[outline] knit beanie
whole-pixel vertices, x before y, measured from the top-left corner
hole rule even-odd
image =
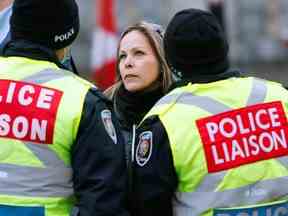
[[[11,39],[13,40],[22,39],[37,43],[53,49],[55,50],[63,48],[71,44],[75,39],[79,31],[79,16],[77,3],[73,0],[15,0],[13,4],[12,15],[10,20],[11,30]]]
[[[166,58],[170,66],[181,72],[183,78],[190,78],[199,76],[199,80],[205,79],[205,76],[213,76],[227,70],[229,66],[228,59],[228,45],[222,28],[216,17],[209,12],[196,9],[187,9],[177,12],[169,23],[164,36],[164,46]]]

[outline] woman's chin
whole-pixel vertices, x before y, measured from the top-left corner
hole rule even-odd
[[[131,83],[127,85],[125,85],[125,89],[130,92],[135,92],[142,91],[144,89],[143,86],[137,84],[133,84]]]

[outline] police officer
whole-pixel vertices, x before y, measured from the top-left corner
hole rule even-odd
[[[3,55],[3,52],[4,48],[11,38],[10,35],[10,25],[9,21],[12,13],[12,4],[14,0],[2,0],[0,3],[0,55]],[[67,55],[65,59],[61,61],[62,66],[61,67],[71,71],[78,75],[79,75],[76,65],[73,58],[71,54],[71,52],[67,52]]]
[[[182,79],[170,93],[162,98],[157,103],[147,115],[138,129],[138,138],[136,142],[135,157],[134,184],[136,215],[145,216],[165,215],[188,216],[203,215],[207,216],[218,215],[287,215],[288,211],[288,159],[287,155],[288,145],[288,124],[287,120],[288,104],[288,93],[280,84],[273,82],[252,77],[243,77],[239,71],[230,69],[227,58],[228,46],[222,29],[216,18],[210,13],[195,9],[187,9],[179,12],[172,18],[165,33],[164,44],[168,62]],[[143,145],[149,149],[142,153]]]
[[[15,0],[13,7],[11,19],[11,40],[4,49],[4,57],[0,57],[0,203],[0,216],[67,216],[128,215],[125,209],[126,177],[126,165],[122,140],[109,103],[96,88],[90,83],[65,70],[61,63],[67,56],[69,48],[79,32],[79,21],[78,6],[74,0],[51,0],[47,1],[31,0]]]

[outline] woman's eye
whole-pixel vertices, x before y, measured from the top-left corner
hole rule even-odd
[[[126,57],[126,55],[124,54],[120,54],[118,57],[119,61],[120,60]]]
[[[144,52],[139,50],[137,51],[135,51],[135,55],[140,56],[140,55],[144,55]]]

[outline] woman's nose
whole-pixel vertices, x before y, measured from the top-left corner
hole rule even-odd
[[[128,68],[133,67],[134,64],[132,58],[131,57],[127,57],[125,61],[125,67]]]

